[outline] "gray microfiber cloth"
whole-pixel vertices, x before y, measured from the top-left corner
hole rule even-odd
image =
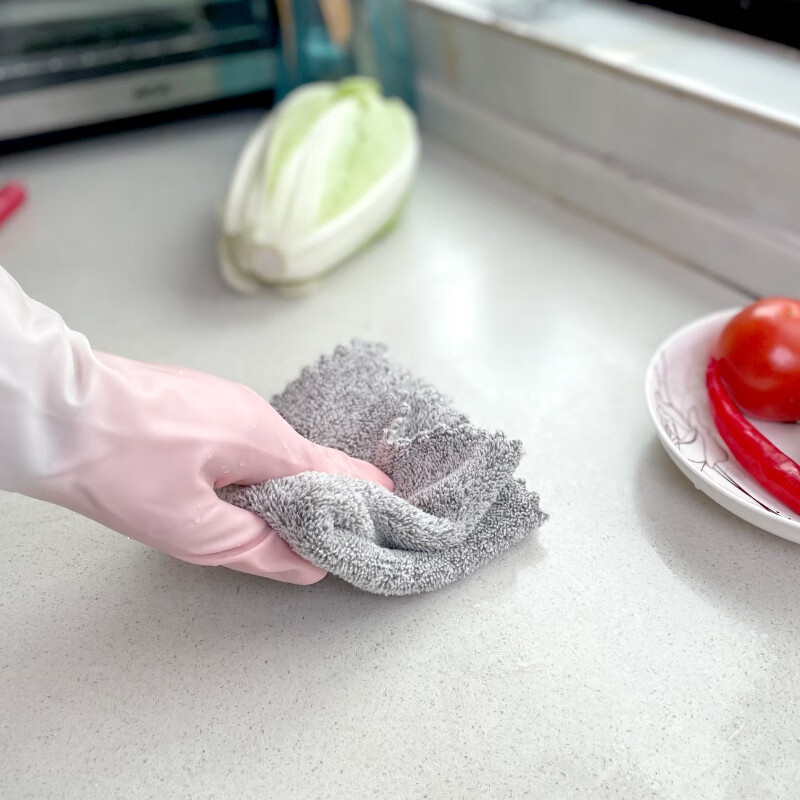
[[[229,487],[220,493],[228,501],[259,514],[303,558],[363,590],[388,595],[403,595],[435,590],[469,574],[532,532],[547,518],[539,508],[539,497],[513,476],[522,456],[522,443],[475,427],[436,390],[389,361],[382,345],[354,342],[306,369],[271,403],[293,428],[308,439],[373,463],[394,480],[394,493],[362,480],[309,472],[248,487]]]

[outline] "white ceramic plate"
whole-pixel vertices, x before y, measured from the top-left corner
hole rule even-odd
[[[726,323],[739,309],[731,309],[702,318],[676,332],[659,347],[648,367],[645,385],[647,403],[661,442],[671,458],[696,487],[729,511],[761,529],[800,544],[800,516],[789,510],[751,478],[732,456],[716,430],[709,410],[705,381],[705,371],[711,347]],[[751,419],[754,425],[777,446],[796,461],[800,455],[800,426],[777,423],[767,423]]]

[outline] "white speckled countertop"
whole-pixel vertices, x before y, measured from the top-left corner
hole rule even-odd
[[[398,360],[439,385],[482,425],[505,428],[528,445],[523,471],[552,516],[537,539],[514,549],[470,578],[437,594],[395,600],[361,594],[335,579],[302,589],[175,561],[65,511],[9,494],[0,497],[0,794],[4,799],[219,798],[759,798],[792,796],[800,780],[798,690],[800,674],[800,548],[747,526],[693,489],[659,447],[643,401],[643,370],[656,345],[678,325],[747,299],[662,256],[570,213],[428,141],[418,187],[401,228],[304,298],[239,298],[222,287],[215,268],[215,213],[239,146],[257,116],[246,113],[80,143],[8,158],[0,166],[0,178],[17,176],[30,186],[30,204],[0,231],[0,259],[32,295],[56,308],[98,348],[148,360],[179,363],[217,373],[271,394],[320,353],[354,336],[386,341]]]

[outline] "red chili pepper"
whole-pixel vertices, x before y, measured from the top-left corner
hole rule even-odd
[[[794,512],[800,513],[800,466],[765,437],[748,421],[725,390],[718,373],[718,362],[712,358],[707,365],[706,380],[711,412],[717,429],[733,455],[752,478]]]

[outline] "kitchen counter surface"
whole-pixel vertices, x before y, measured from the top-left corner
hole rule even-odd
[[[0,260],[32,296],[56,308],[100,350],[207,370],[271,395],[320,354],[354,337],[386,341],[396,359],[437,384],[482,425],[506,429],[528,447],[522,471],[552,517],[538,535],[460,583],[433,595],[390,599],[360,593],[334,578],[304,589],[179,562],[61,509],[11,495],[0,495],[0,766],[2,798],[296,798],[716,798],[793,796],[799,778],[800,548],[746,525],[697,492],[660,449],[643,400],[643,373],[656,346],[677,327],[707,312],[743,303],[748,298],[550,202],[428,140],[419,182],[405,219],[395,233],[302,297],[238,297],[220,284],[215,263],[216,211],[240,145],[258,117],[250,112],[77,143],[7,158],[0,163],[0,178],[18,177],[30,187],[30,204],[0,230]]]

